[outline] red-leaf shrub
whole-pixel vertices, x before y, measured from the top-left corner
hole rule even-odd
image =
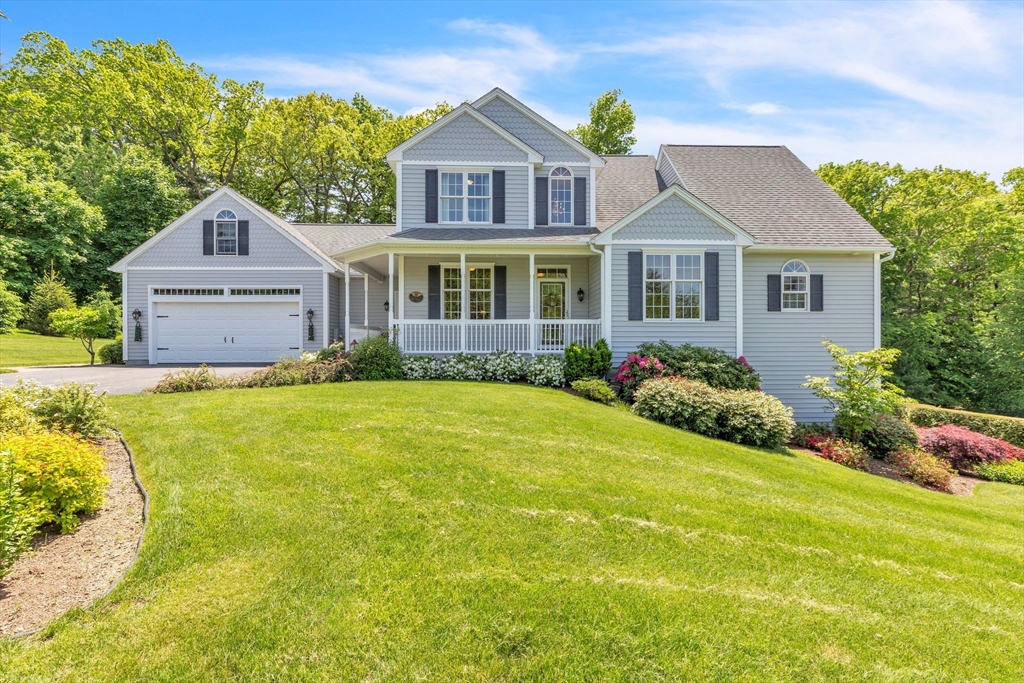
[[[1024,460],[1024,450],[1008,442],[953,425],[946,425],[939,427],[919,429],[921,448],[931,454],[948,460],[953,467],[962,472],[971,472],[978,464],[1005,462],[1013,460]]]
[[[948,462],[921,449],[908,446],[904,446],[887,456],[887,460],[900,473],[922,486],[949,493],[952,479],[955,475],[955,471]]]
[[[868,454],[866,450],[859,445],[840,438],[813,436],[808,436],[805,442],[824,459],[855,469],[867,471]]]
[[[621,383],[621,398],[628,402],[633,402],[634,395],[644,381],[654,378],[660,378],[663,373],[664,367],[657,357],[641,356],[630,354],[622,363],[614,381]]]

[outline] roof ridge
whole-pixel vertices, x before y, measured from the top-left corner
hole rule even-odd
[[[730,148],[785,148],[785,145],[747,145],[707,144],[681,144],[665,143],[661,146],[668,147],[707,147]]]

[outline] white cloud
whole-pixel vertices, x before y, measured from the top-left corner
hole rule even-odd
[[[756,116],[770,115],[777,114],[783,111],[783,107],[774,103],[766,102],[751,103],[753,104],[744,105],[733,103],[728,103],[722,106],[728,109],[732,109],[742,111],[748,114]]]

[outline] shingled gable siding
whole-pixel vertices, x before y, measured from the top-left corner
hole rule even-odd
[[[567,143],[527,117],[497,96],[479,109],[479,111],[542,154],[546,158],[562,162],[589,163],[589,158]]]
[[[521,162],[527,161],[527,153],[468,114],[463,114],[456,119],[404,151],[403,158],[407,161],[442,161]]]
[[[734,243],[734,235],[678,197],[671,196],[639,217],[631,223],[613,234],[612,239],[616,241],[661,239],[674,240],[678,239],[720,241],[726,240]]]
[[[150,266],[202,267],[206,268],[237,267],[315,267],[323,265],[274,227],[260,214],[254,212],[245,205],[227,196],[224,196],[207,210],[199,212],[188,221],[171,232],[127,265],[132,268]],[[220,209],[231,209],[239,220],[249,220],[249,256],[228,255],[203,256],[203,219],[211,220]]]
[[[736,354],[736,257],[734,247],[722,248],[722,245],[695,245],[685,249],[719,251],[720,288],[719,305],[720,320],[716,321],[632,321],[628,319],[628,252],[637,250],[650,251],[682,249],[677,245],[645,244],[641,247],[614,243],[611,247],[611,311],[612,339],[614,355],[613,362],[617,365],[642,342],[664,339],[676,345],[687,343],[717,348],[730,354]]]
[[[142,342],[134,342],[134,322],[129,315],[126,331],[128,353],[126,361],[149,361],[149,346],[151,323],[148,308],[150,286],[195,288],[224,287],[261,287],[270,288],[303,287],[302,312],[312,307],[317,314],[314,320],[315,341],[309,342],[303,334],[303,349],[311,352],[322,348],[323,334],[323,272],[319,270],[218,270],[214,268],[207,270],[133,270],[131,266],[127,272],[128,282],[126,307],[128,311],[139,309],[143,314],[140,322],[143,331]]]
[[[450,227],[444,224],[425,222],[425,195],[424,186],[426,169],[444,165],[413,164],[406,162],[402,164],[402,230],[424,227]],[[528,171],[525,166],[503,166],[496,164],[492,170],[505,170],[505,223],[481,225],[478,227],[519,228],[529,228],[529,215]]]
[[[832,362],[821,343],[825,337],[853,351],[869,350],[873,345],[873,256],[869,254],[857,255],[837,255],[775,252],[770,254],[747,250],[744,254],[744,355],[762,376],[763,389],[794,408],[797,421],[828,421],[832,416],[822,410],[825,404],[801,386],[808,376],[826,376],[832,374]],[[824,310],[820,312],[768,312],[766,304],[767,274],[779,274],[784,262],[796,257],[806,263],[812,273],[824,274]]]
[[[538,268],[548,265],[569,266],[571,270],[568,292],[571,319],[600,319],[599,306],[595,311],[586,297],[596,294],[599,287],[599,266],[591,267],[591,262],[598,261],[599,257],[574,256],[566,257],[537,255],[535,260]],[[507,266],[506,294],[507,298],[506,320],[525,320],[529,318],[529,299],[531,287],[535,289],[535,277],[530,278],[528,256],[524,254],[520,256],[500,256],[467,254],[467,263],[490,263]],[[405,256],[405,272],[406,280],[402,295],[405,299],[405,318],[413,320],[428,320],[427,281],[427,266],[440,263],[459,263],[459,254],[430,256]],[[408,296],[413,290],[423,294],[423,300],[417,304],[409,301]],[[585,300],[581,304],[576,298],[576,293],[581,287],[585,293]],[[536,309],[536,315],[540,318],[539,304]]]

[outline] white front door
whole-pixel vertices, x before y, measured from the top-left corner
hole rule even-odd
[[[298,355],[301,351],[303,329],[299,303],[293,302],[160,302],[153,304],[155,328],[154,341],[157,363],[248,362],[274,362],[283,357]]]

